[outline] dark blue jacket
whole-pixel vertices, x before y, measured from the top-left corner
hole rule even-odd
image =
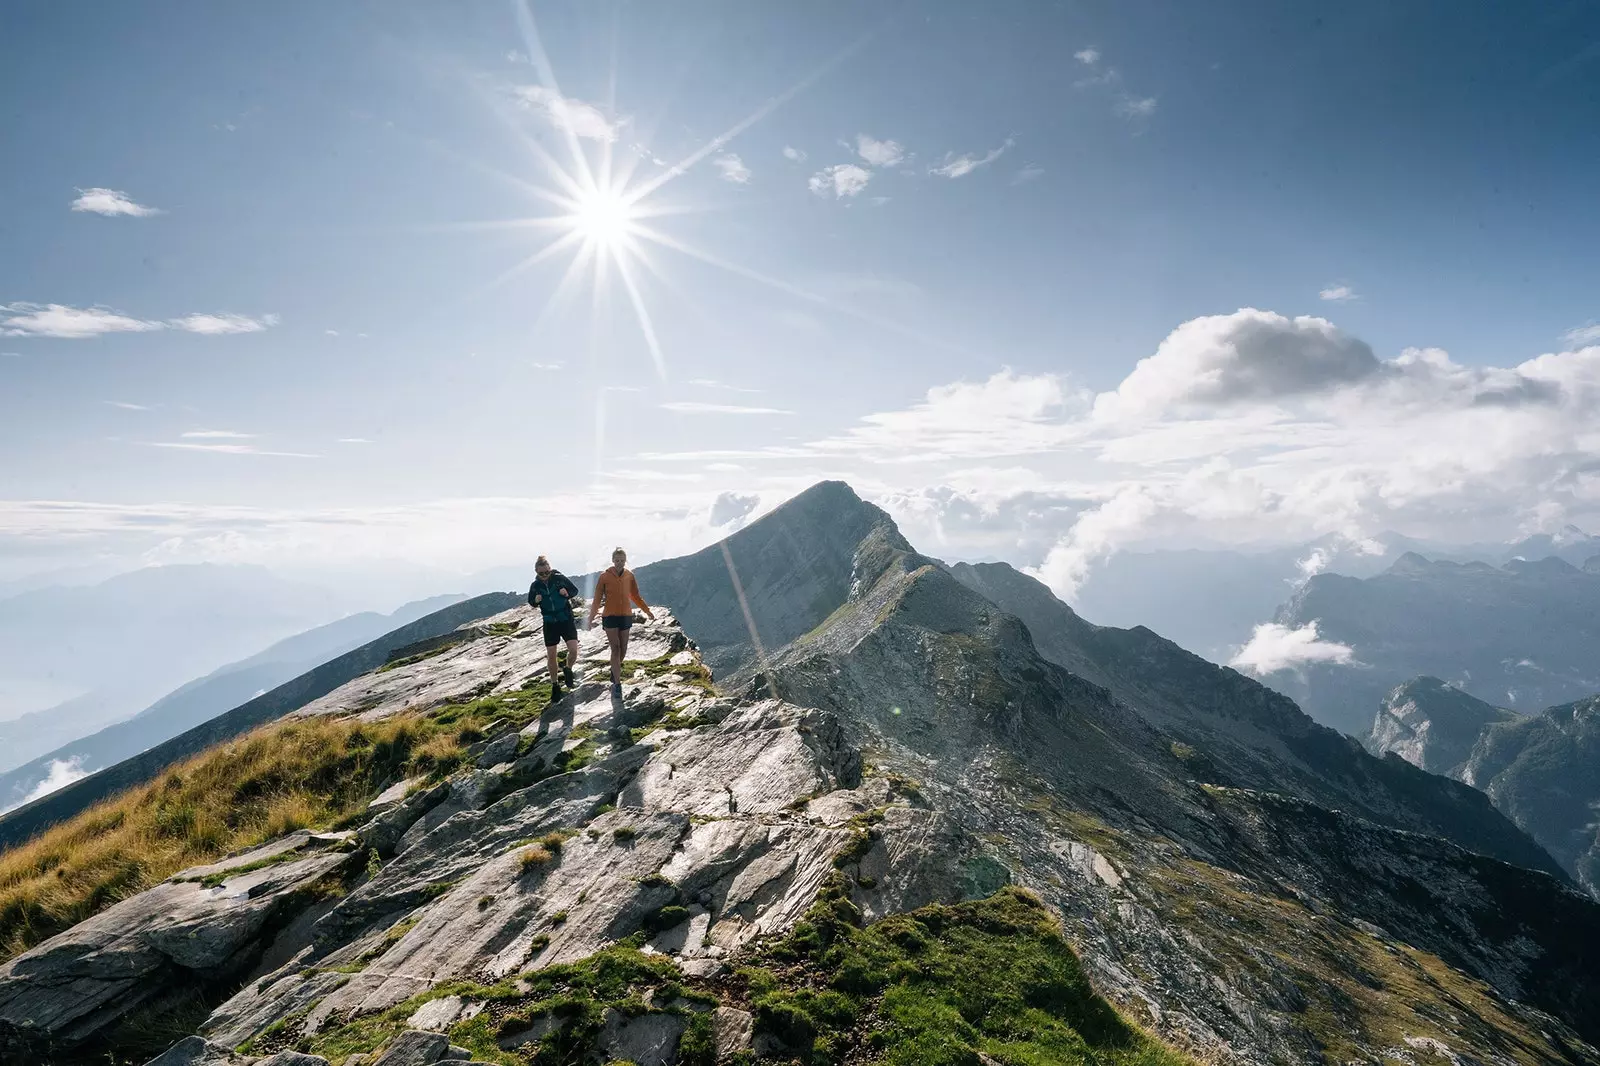
[[[573,600],[580,596],[577,587],[560,572],[552,570],[548,579],[542,580],[536,578],[530,587],[528,595],[528,605],[538,607],[547,621],[564,621],[573,617]],[[560,594],[563,589],[568,593],[564,596]]]

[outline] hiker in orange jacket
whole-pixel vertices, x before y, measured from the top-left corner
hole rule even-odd
[[[613,566],[600,573],[591,600],[588,623],[592,628],[596,615],[603,613],[603,624],[610,647],[612,696],[621,696],[621,667],[626,655],[634,606],[641,608],[647,617],[654,621],[653,612],[640,593],[634,573],[626,568],[626,552],[619,546],[612,554]]]

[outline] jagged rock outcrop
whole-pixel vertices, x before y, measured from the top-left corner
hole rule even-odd
[[[1295,699],[1317,720],[1353,735],[1365,733],[1378,702],[1394,687],[1416,676],[1435,676],[1488,703],[1526,713],[1600,691],[1600,575],[1586,572],[1559,558],[1515,559],[1498,568],[1481,562],[1434,561],[1408,552],[1382,574],[1364,580],[1330,573],[1311,577],[1279,611],[1276,621],[1295,628],[1316,621],[1319,639],[1345,644],[1353,650],[1354,665],[1311,663],[1294,674],[1283,672],[1268,680]]]
[[[1496,723],[1517,721],[1522,715],[1486,703],[1434,677],[1419,677],[1394,688],[1382,701],[1365,745],[1376,754],[1392,753],[1423,770],[1461,780],[1461,768],[1485,729]]]
[[[723,644],[736,668],[720,691],[710,686],[696,645],[671,611],[636,627],[624,699],[603,685],[604,637],[586,632],[577,691],[536,708],[545,652],[526,607],[475,623],[469,634],[354,679],[295,713],[364,729],[470,721],[434,761],[411,762],[337,840],[297,836],[156,885],[0,967],[0,1047],[84,1062],[156,1007],[154,1000],[74,1008],[80,971],[107,988],[123,955],[144,959],[159,996],[199,1002],[208,1013],[171,1053],[238,1066],[291,1052],[358,1066],[558,1050],[563,1061],[724,1062],[734,1053],[777,1061],[886,1038],[884,1029],[824,1033],[831,980],[851,990],[880,987],[884,974],[810,972],[794,960],[824,945],[826,923],[884,919],[910,953],[958,908],[933,908],[922,926],[896,926],[910,910],[1028,889],[1055,911],[1099,989],[1170,1042],[1217,1063],[1379,1062],[1600,1062],[1600,966],[1584,948],[1600,937],[1600,908],[1552,875],[1468,851],[1438,836],[1442,827],[1537,866],[1550,861],[1467,788],[1407,792],[1413,778],[1438,781],[1397,760],[1324,756],[1291,704],[1230,672],[1206,675],[1152,634],[1042,637],[1075,665],[1050,661],[1023,620],[908,545],[884,515],[837,486],[824,486],[771,535],[757,523],[739,535],[775,554],[735,559],[764,657]],[[825,559],[848,554],[841,577],[785,579],[779,544],[812,536],[795,515],[840,531]],[[726,634],[747,628],[725,564],[679,589],[683,617],[719,603]],[[168,898],[262,920],[227,917],[191,951],[163,916]],[[783,999],[740,969],[778,937],[797,998]],[[767,616],[809,595],[805,628]]]

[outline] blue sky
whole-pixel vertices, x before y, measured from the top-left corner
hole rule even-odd
[[[1438,3],[965,5],[536,4],[496,3],[217,4],[10,4],[0,22],[0,145],[0,306],[0,567],[9,573],[82,561],[401,559],[462,570],[515,561],[535,543],[597,558],[624,539],[644,558],[698,545],[819,476],[846,476],[946,555],[1015,558],[1068,592],[1097,558],[1143,539],[1261,542],[1397,528],[1420,535],[1504,536],[1596,517],[1595,474],[1600,222],[1592,194],[1600,137],[1600,11],[1581,3],[1521,7]],[[597,297],[585,281],[546,314],[568,254],[490,284],[564,228],[468,225],[564,214],[529,188],[559,189],[548,163],[576,173],[572,148],[631,167],[634,188],[696,160],[640,203],[675,211],[643,221],[704,258],[641,241],[606,251],[630,257],[660,350],[660,372],[617,274]]]

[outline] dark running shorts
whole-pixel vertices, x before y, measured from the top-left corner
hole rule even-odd
[[[603,627],[606,629],[629,629],[633,623],[633,616],[631,614],[619,616],[604,616],[603,621]]]
[[[553,647],[563,640],[570,641],[577,641],[578,637],[575,618],[568,618],[563,620],[545,619],[543,626],[545,647]]]

